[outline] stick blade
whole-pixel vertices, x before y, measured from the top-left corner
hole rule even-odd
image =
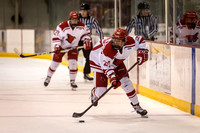
[[[19,56],[21,55],[17,48],[15,48],[13,49],[15,53]]]
[[[17,48],[14,48],[14,51],[18,56],[23,58],[24,56],[19,52]]]
[[[72,117],[77,118],[81,117],[83,114],[84,113],[78,113],[74,112],[72,116]]]

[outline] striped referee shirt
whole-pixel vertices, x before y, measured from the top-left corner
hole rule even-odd
[[[84,18],[83,16],[82,18],[80,14],[80,21],[86,25],[90,30],[90,34],[92,34],[92,29],[93,27],[96,31],[96,32],[99,36],[99,37],[101,41],[104,37],[103,32],[98,22],[94,17],[90,16]]]
[[[151,14],[147,15],[149,16],[142,16],[138,15],[133,18],[128,24],[126,29],[129,35],[132,30],[133,27],[135,30],[135,35],[143,35],[144,39],[149,40],[154,40],[154,35],[158,32],[158,28],[157,17],[156,17]]]

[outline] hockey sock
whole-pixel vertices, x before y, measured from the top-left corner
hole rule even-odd
[[[125,77],[120,80],[121,81],[121,85],[126,94],[130,100],[133,104],[138,103],[138,99],[135,89],[132,84],[131,80],[127,77]]]

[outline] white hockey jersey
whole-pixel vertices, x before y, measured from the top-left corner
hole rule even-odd
[[[121,63],[131,54],[132,50],[137,50],[138,48],[147,49],[148,49],[148,47],[145,42],[144,38],[143,38],[140,36],[128,36],[127,39],[127,41],[123,47],[122,50],[117,50],[112,47],[112,42],[111,38],[104,39],[98,42],[92,50],[90,54],[90,62],[91,70],[94,71],[104,73],[109,77],[109,75],[113,73],[115,68]]]
[[[57,44],[63,48],[64,49],[70,48],[74,48],[78,46],[80,40],[83,40],[87,38],[90,39],[90,31],[88,27],[84,24],[81,22],[79,22],[77,26],[73,29],[71,27],[69,23],[69,21],[65,21],[59,24],[54,32],[53,39],[52,37],[53,43],[53,47]]]
[[[192,28],[189,29],[187,26],[188,25],[179,25],[178,27],[177,25],[176,34],[176,43],[178,44],[193,45],[200,45],[200,27],[198,24],[194,29]]]

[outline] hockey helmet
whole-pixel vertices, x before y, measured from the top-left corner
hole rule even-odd
[[[125,43],[126,43],[127,39],[127,31],[123,29],[119,28],[113,33],[112,38],[113,38],[112,41],[112,45],[114,49],[121,50]]]
[[[80,10],[90,10],[90,5],[86,3],[82,3],[80,7]]]
[[[196,12],[192,11],[189,11],[185,13],[183,17],[183,21],[185,25],[186,24],[189,28],[194,28],[195,27],[198,20],[198,16],[197,16]]]
[[[79,15],[76,11],[72,11],[71,13],[70,11],[69,18],[70,19],[79,19]]]
[[[127,36],[127,31],[123,29],[119,28],[113,33],[112,38],[113,38],[121,40],[124,40],[124,42]]]
[[[187,18],[194,18],[198,19],[196,12],[192,11],[189,11],[185,13],[183,17],[183,21],[184,20]]]
[[[145,2],[142,2],[138,4],[138,10],[149,9],[150,9],[150,5],[149,4]]]

